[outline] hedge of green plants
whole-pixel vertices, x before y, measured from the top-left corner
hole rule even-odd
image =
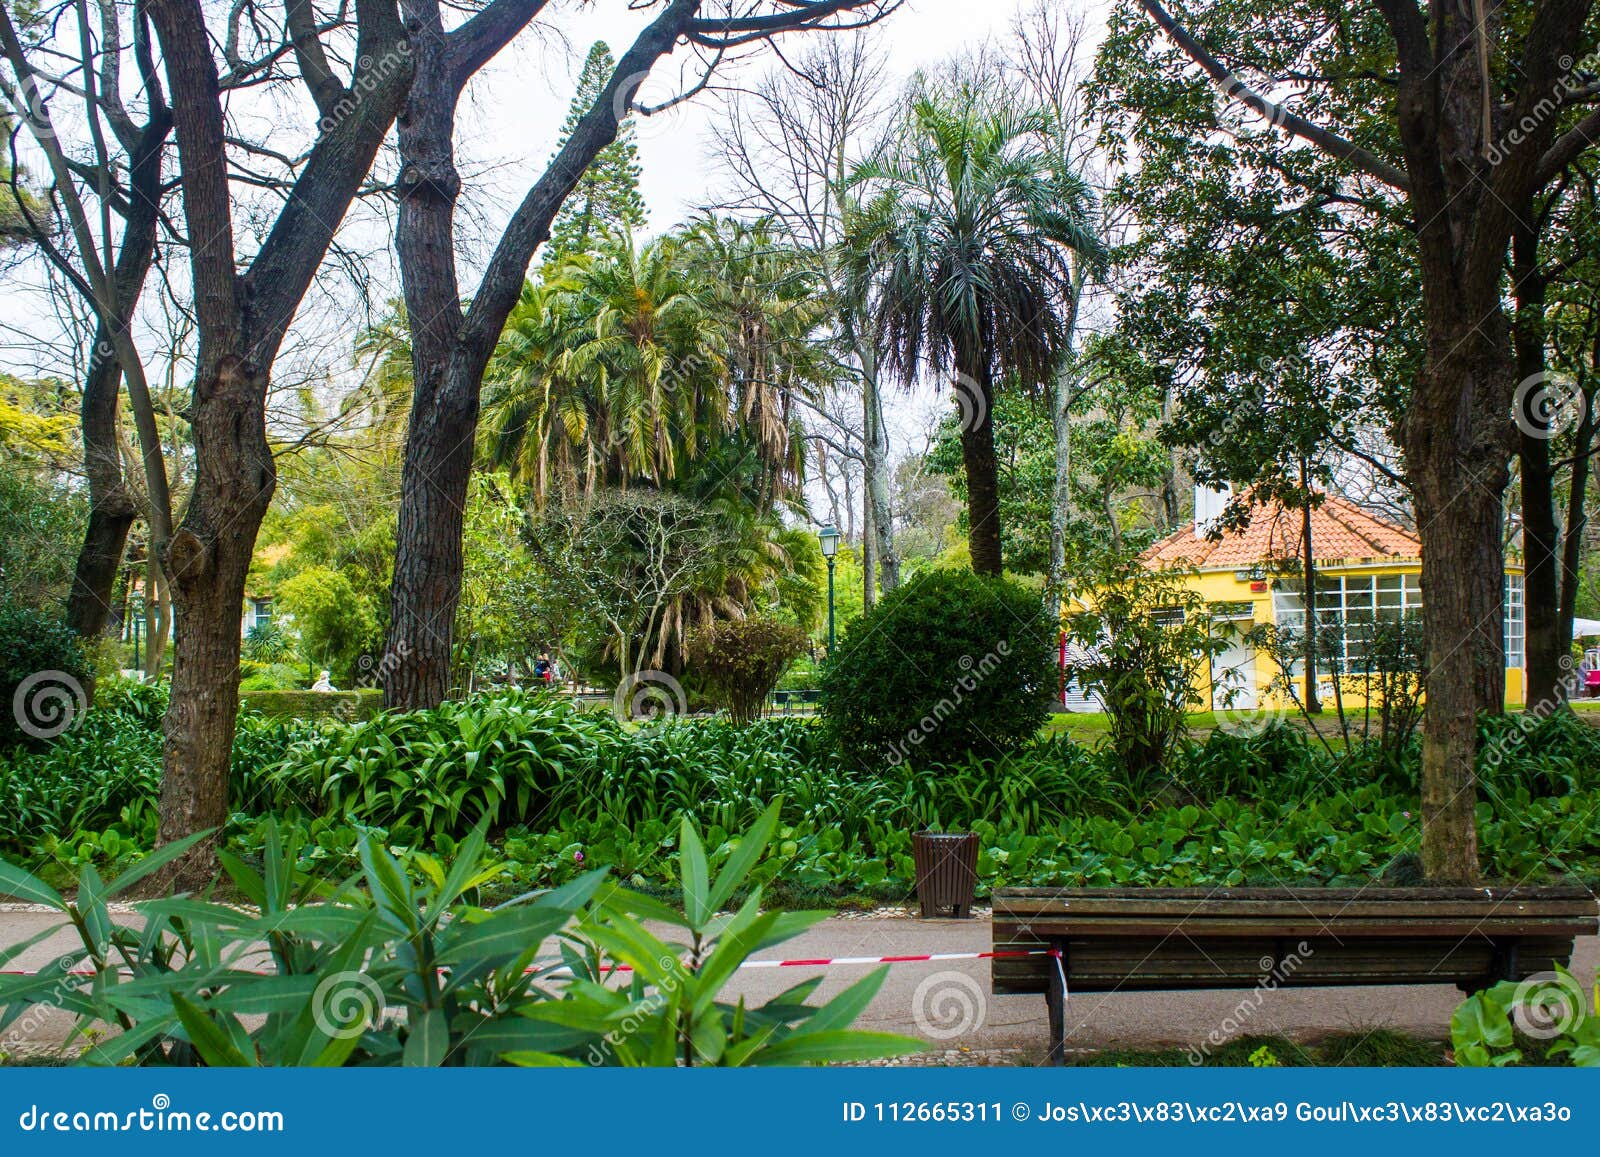
[[[335,875],[353,869],[360,836],[374,832],[389,846],[447,850],[486,818],[495,854],[510,861],[516,887],[561,883],[593,863],[608,863],[638,887],[669,887],[678,821],[687,815],[721,845],[781,797],[782,831],[756,877],[800,901],[841,896],[901,900],[911,891],[910,833],[927,828],[976,830],[984,837],[980,873],[984,889],[1000,885],[1326,883],[1410,878],[1419,834],[1415,751],[1399,761],[1371,757],[1361,748],[1334,756],[1291,727],[1185,741],[1165,769],[1130,777],[1109,754],[1060,737],[1033,740],[997,758],[920,766],[907,762],[866,770],[836,754],[823,727],[803,719],[772,719],[741,728],[718,719],[676,719],[633,727],[551,696],[516,692],[359,721],[277,719],[246,711],[234,751],[232,842],[248,855],[261,852],[265,817],[275,817],[302,837],[305,858]],[[118,862],[148,849],[153,839],[159,779],[161,694],[147,687],[104,692],[76,729],[44,749],[0,755],[0,854],[47,871]],[[1565,713],[1545,720],[1514,716],[1484,722],[1480,824],[1487,873],[1498,879],[1600,876],[1600,732]]]
[[[331,716],[349,720],[367,719],[379,712],[383,705],[383,691],[379,688],[361,688],[353,690],[326,692],[303,690],[247,690],[240,693],[241,705],[245,708],[269,716],[298,719],[317,719]]]

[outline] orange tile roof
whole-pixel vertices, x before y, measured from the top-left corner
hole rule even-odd
[[[1242,532],[1226,532],[1218,542],[1196,534],[1192,522],[1152,545],[1140,557],[1157,568],[1176,567],[1199,569],[1238,569],[1297,559],[1301,552],[1302,512],[1273,503],[1252,506],[1249,526]],[[1376,517],[1345,499],[1328,494],[1312,514],[1312,542],[1316,558],[1323,561],[1366,562],[1420,559],[1421,543],[1414,533]]]

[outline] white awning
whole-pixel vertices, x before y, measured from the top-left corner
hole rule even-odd
[[[1600,620],[1585,618],[1574,618],[1573,623],[1573,638],[1578,639],[1600,637]]]

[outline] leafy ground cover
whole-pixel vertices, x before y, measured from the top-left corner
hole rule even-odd
[[[969,754],[963,763],[862,768],[839,758],[814,722],[779,718],[740,728],[716,719],[679,719],[633,726],[548,696],[516,693],[447,704],[436,711],[308,722],[245,713],[235,748],[231,847],[248,858],[264,854],[268,817],[295,834],[303,863],[333,877],[354,873],[363,834],[391,848],[445,853],[486,820],[491,855],[509,863],[504,888],[559,886],[602,862],[643,892],[675,888],[678,820],[687,815],[723,850],[773,802],[782,798],[779,831],[753,876],[778,903],[795,904],[901,901],[912,891],[911,832],[970,828],[982,834],[981,889],[1010,885],[1139,885],[1412,882],[1419,829],[1414,750],[1395,758],[1361,748],[1331,753],[1297,729],[1277,726],[1249,736],[1218,730],[1182,742],[1167,768],[1132,776],[1095,743],[1048,733],[1011,751]],[[0,756],[0,854],[63,878],[87,863],[114,869],[151,847],[154,833],[163,697],[156,689],[112,687],[76,729],[43,749]],[[1506,880],[1600,877],[1600,732],[1571,715],[1485,720],[1479,824],[1488,874]]]

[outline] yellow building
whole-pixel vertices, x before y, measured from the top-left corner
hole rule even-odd
[[[1190,582],[1218,621],[1226,622],[1233,645],[1212,661],[1209,693],[1213,706],[1247,710],[1283,705],[1269,686],[1281,674],[1272,655],[1244,639],[1251,628],[1269,623],[1291,630],[1303,628],[1305,615],[1300,567],[1303,512],[1266,504],[1254,506],[1248,529],[1213,540],[1206,533],[1229,496],[1201,488],[1196,495],[1196,520],[1149,547],[1141,557],[1151,567],[1191,571]],[[1421,609],[1420,542],[1414,533],[1377,517],[1345,499],[1330,495],[1311,514],[1311,534],[1318,581],[1318,623],[1339,626],[1347,672],[1364,671],[1360,639],[1341,630],[1348,616],[1391,617]],[[1523,702],[1524,595],[1521,566],[1507,566],[1504,622],[1507,700]],[[1326,703],[1332,693],[1328,674],[1319,673],[1320,696]]]

